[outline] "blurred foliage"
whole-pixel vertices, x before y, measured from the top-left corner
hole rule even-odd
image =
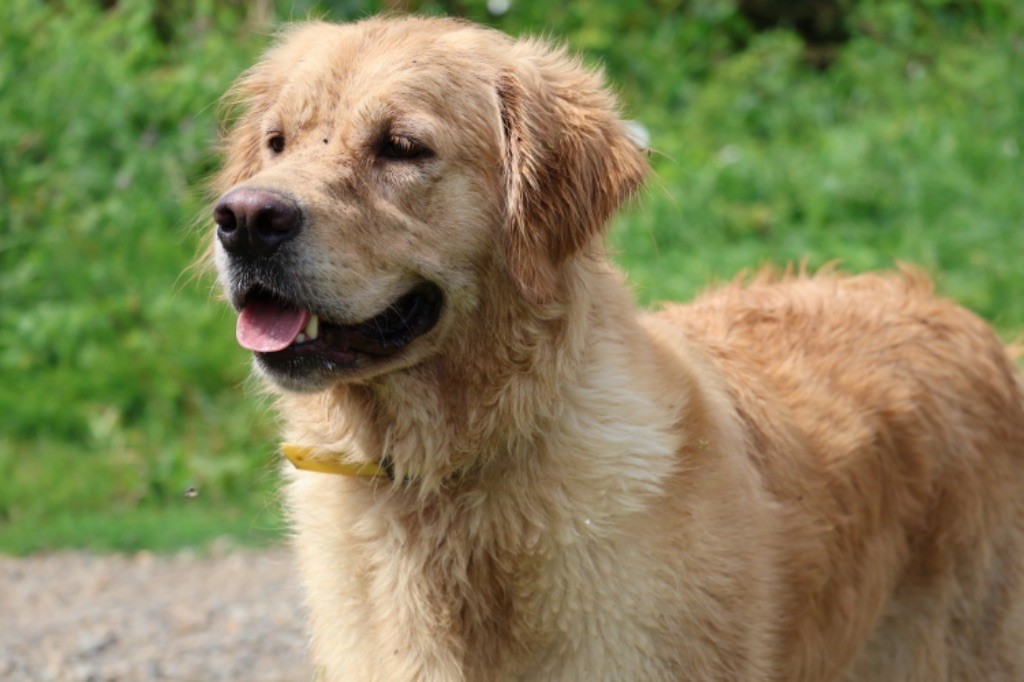
[[[273,23],[312,16],[351,20],[385,9],[461,15],[513,33],[539,33],[566,41],[609,75],[629,117],[641,121],[651,134],[655,174],[643,199],[617,220],[611,240],[644,301],[692,296],[702,285],[765,262],[842,260],[852,270],[891,266],[895,258],[920,263],[935,274],[943,289],[1011,333],[1024,331],[1023,229],[1024,6],[1016,0],[859,0],[838,3],[844,33],[826,51],[788,16],[768,23],[752,15],[752,3],[727,0],[599,0],[553,3],[540,0],[483,1],[370,2],[166,1],[7,0],[0,13],[0,319],[0,549],[23,550],[66,544],[112,547],[172,545],[226,532],[263,538],[278,525],[273,515],[244,531],[237,521],[273,504],[274,427],[255,390],[246,387],[247,357],[233,344],[233,315],[214,298],[212,278],[189,274],[207,218],[202,180],[214,169],[217,98],[269,41]],[[196,530],[161,535],[154,518]],[[201,490],[196,500],[181,497],[189,484]]]

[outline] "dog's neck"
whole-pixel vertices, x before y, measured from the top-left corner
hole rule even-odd
[[[326,447],[332,437],[365,457],[392,457],[395,482],[350,479],[328,474],[295,474],[289,487],[290,509],[301,548],[318,548],[306,557],[318,572],[353,571],[370,586],[368,600],[389,618],[389,632],[401,633],[398,640],[380,642],[381,651],[400,649],[418,633],[432,633],[415,657],[450,657],[471,648],[491,652],[478,660],[508,667],[561,615],[560,600],[577,598],[550,585],[569,584],[558,577],[567,548],[621,535],[659,495],[677,467],[681,441],[678,413],[657,401],[683,404],[677,395],[664,397],[652,377],[667,370],[625,299],[629,295],[610,266],[591,264],[572,277],[574,300],[561,311],[517,310],[505,319],[521,321],[519,327],[504,326],[497,315],[459,337],[445,362],[424,364],[394,380],[321,397],[318,424],[290,424],[288,437],[301,438],[304,432],[318,434]],[[526,576],[533,576],[538,588],[522,595],[515,589]],[[487,679],[492,670],[480,670],[466,677]],[[496,306],[528,303],[494,300]],[[307,409],[284,413],[317,414]],[[329,547],[348,548],[333,554]]]
[[[343,386],[319,396],[284,397],[283,402],[304,401],[303,409],[283,409],[284,414],[305,414],[307,421],[287,424],[289,437],[368,462],[388,461],[396,481],[414,482],[421,492],[437,491],[458,482],[501,475],[530,455],[557,425],[561,413],[571,401],[577,420],[581,406],[568,394],[582,383],[592,349],[586,342],[602,335],[593,333],[595,325],[602,325],[635,343],[646,342],[633,316],[610,320],[606,311],[631,311],[632,306],[611,304],[613,299],[629,297],[617,274],[607,263],[587,260],[569,265],[563,301],[544,306],[533,305],[506,288],[485,293],[478,307],[478,323],[455,334],[445,353],[436,359],[364,384]]]

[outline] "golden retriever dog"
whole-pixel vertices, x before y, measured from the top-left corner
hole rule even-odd
[[[232,90],[237,120],[224,135],[225,163],[216,180],[214,262],[238,317],[237,336],[276,395],[284,424],[288,508],[311,620],[312,653],[322,680],[506,680],[866,680],[1024,680],[1024,394],[1020,373],[993,332],[974,315],[934,295],[926,278],[914,272],[845,276],[831,271],[758,276],[654,313],[639,311],[605,251],[603,232],[609,217],[643,184],[648,163],[621,123],[602,80],[563,50],[452,19],[392,18],[342,25],[313,22],[292,26]]]

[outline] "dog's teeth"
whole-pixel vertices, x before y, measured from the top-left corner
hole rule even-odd
[[[295,339],[295,343],[302,343],[307,341],[307,338],[305,334],[301,333],[299,333]]]
[[[311,315],[304,331],[307,338],[311,341],[317,339],[319,330],[318,317],[317,315]]]

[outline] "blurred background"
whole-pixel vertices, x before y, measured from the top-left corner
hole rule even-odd
[[[203,544],[223,535],[243,543],[267,543],[282,533],[275,496],[275,421],[247,377],[248,357],[234,344],[234,317],[214,292],[212,279],[188,272],[208,223],[203,180],[216,168],[217,98],[267,45],[278,23],[314,16],[347,21],[383,10],[464,16],[515,33],[541,34],[567,43],[606,73],[623,100],[624,114],[647,131],[655,172],[642,198],[616,219],[610,240],[642,303],[689,297],[709,283],[765,263],[840,261],[853,272],[910,260],[931,272],[941,289],[990,320],[1007,340],[1024,331],[1024,4],[1017,0],[455,0],[444,2],[166,0],[5,0],[0,18],[0,554],[70,547],[161,550]]]

